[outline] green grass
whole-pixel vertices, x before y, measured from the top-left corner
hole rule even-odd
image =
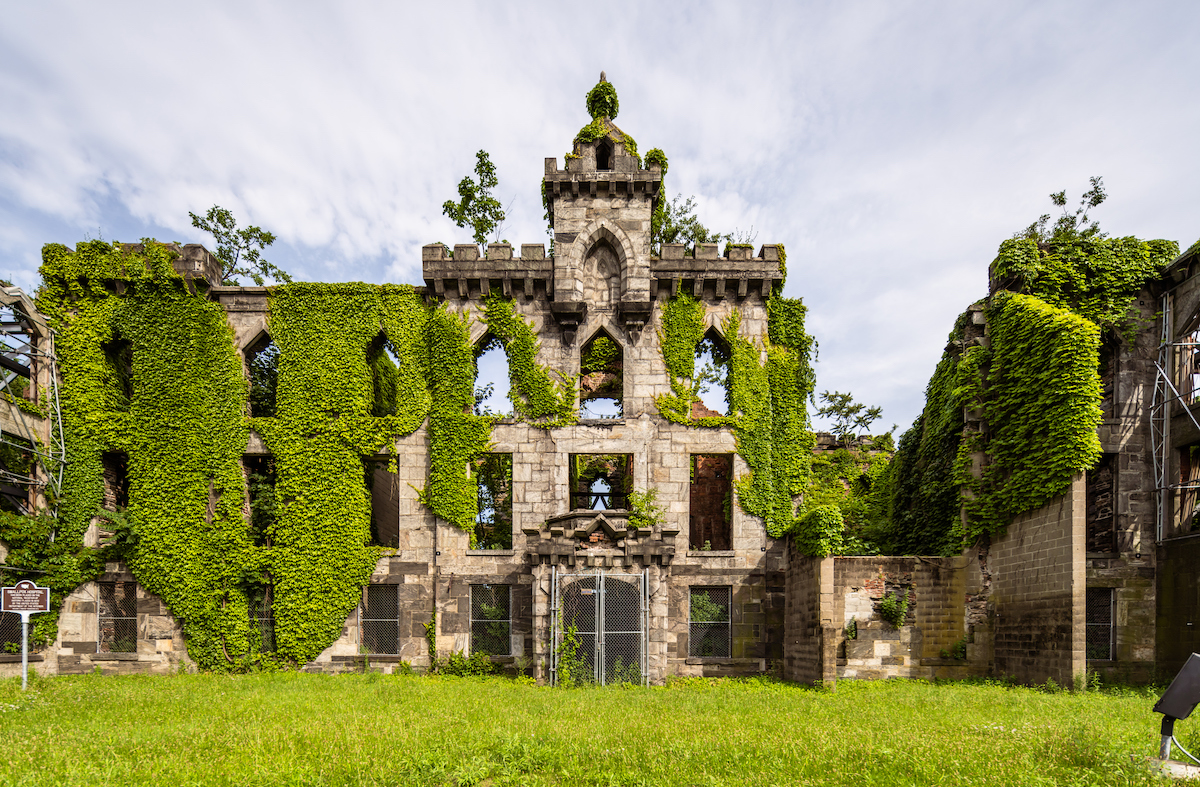
[[[1141,763],[1156,752],[1159,717],[1151,712],[1155,694],[1143,691],[1057,693],[981,683],[841,682],[833,693],[766,681],[683,681],[666,688],[553,690],[503,680],[283,673],[245,676],[73,677],[34,680],[23,697],[17,680],[0,680],[0,784],[9,785],[486,785],[897,785],[1123,785],[1156,783]],[[1186,746],[1190,722],[1178,725]]]

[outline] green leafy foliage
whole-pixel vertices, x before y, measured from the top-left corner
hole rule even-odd
[[[870,407],[854,401],[852,393],[833,392],[825,391],[820,394],[820,399],[824,404],[818,407],[817,414],[822,417],[833,417],[832,433],[844,444],[848,444],[857,434],[866,432],[874,421],[878,420],[881,414],[881,407]]]
[[[895,628],[900,628],[904,623],[908,613],[909,599],[908,590],[887,593],[880,602],[879,611],[882,618]]]
[[[696,213],[695,196],[690,196],[684,199],[682,194],[678,194],[670,202],[661,199],[652,218],[652,228],[651,241],[653,253],[659,254],[663,243],[685,243],[685,256],[692,256],[696,243],[719,243],[734,240],[732,234],[724,234],[711,230],[701,223]]]
[[[484,317],[489,330],[503,345],[508,361],[511,384],[509,395],[515,412],[535,426],[551,428],[574,423],[579,419],[576,407],[576,379],[571,377],[552,380],[548,369],[537,362],[540,344],[532,328],[515,310],[511,300],[505,299],[496,291],[491,291],[485,299]]]
[[[840,508],[834,505],[820,505],[807,510],[793,529],[797,546],[803,554],[818,557],[824,557],[841,552],[843,544],[843,533],[845,525]]]
[[[891,494],[889,479],[890,456],[893,451],[889,433],[861,445],[819,452],[814,456],[809,483],[804,492],[805,510],[831,505],[839,510],[844,527],[837,553],[861,555],[877,554],[880,550],[875,543],[876,531],[886,525]]]
[[[619,104],[617,93],[612,83],[602,79],[589,92],[586,97],[586,105],[590,116],[595,119],[604,118],[614,119],[618,116]]]
[[[815,439],[809,427],[805,403],[812,392],[814,378],[809,359],[813,341],[804,329],[805,308],[799,300],[784,298],[776,293],[767,301],[769,339],[763,345],[739,335],[740,319],[736,311],[723,327],[725,340],[729,343],[728,376],[730,416],[692,419],[691,404],[697,400],[698,380],[694,380],[696,351],[705,334],[705,305],[683,293],[664,304],[659,338],[662,355],[671,381],[672,393],[658,396],[656,402],[661,416],[670,421],[694,427],[732,426],[739,454],[745,459],[752,472],[734,481],[739,504],[746,513],[763,518],[769,535],[779,538],[797,525],[794,499],[803,492],[810,470]]]
[[[1014,234],[1014,238],[1031,240],[1039,243],[1073,241],[1081,239],[1106,237],[1095,220],[1089,222],[1089,211],[1103,203],[1107,197],[1100,175],[1089,178],[1091,188],[1082,195],[1079,207],[1072,213],[1066,209],[1067,198],[1065,190],[1051,194],[1050,198],[1055,206],[1062,208],[1062,214],[1052,227],[1047,226],[1052,215],[1044,214],[1036,221],[1020,232]]]
[[[652,489],[645,491],[631,490],[627,497],[627,508],[629,512],[628,525],[632,528],[652,528],[660,524],[667,513],[662,506],[657,504],[658,490]]]
[[[478,180],[474,180],[468,175],[461,180],[458,186],[459,201],[447,200],[443,205],[443,213],[454,221],[458,227],[471,227],[473,231],[473,239],[476,244],[485,244],[489,235],[499,227],[505,219],[505,213],[500,202],[491,195],[491,190],[499,184],[495,167],[490,160],[489,154],[482,149],[476,153],[477,162],[474,170]]]
[[[256,226],[249,226],[239,229],[231,211],[215,205],[202,217],[189,211],[193,227],[211,234],[216,242],[215,256],[222,263],[222,285],[238,285],[238,277],[250,277],[257,286],[262,286],[267,277],[279,282],[291,282],[291,277],[286,272],[261,257],[262,250],[273,244],[276,239],[275,235]]]

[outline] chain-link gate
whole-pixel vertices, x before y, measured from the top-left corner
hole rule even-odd
[[[602,568],[570,573],[559,573],[555,566],[552,584],[551,615],[551,681],[553,685],[576,685],[590,683],[605,685],[624,683],[646,685],[648,678],[647,639],[649,605],[646,574],[606,573]]]

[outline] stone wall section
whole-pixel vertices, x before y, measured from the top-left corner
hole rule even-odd
[[[1017,517],[1003,536],[993,540],[988,561],[992,574],[992,599],[995,606],[994,659],[996,672],[1033,685],[1050,679],[1068,687],[1085,671],[1084,623],[1085,601],[1085,482],[1081,473],[1074,480],[1068,492],[1035,511]]]
[[[833,619],[835,582],[834,558],[813,558],[801,555],[789,541],[785,582],[785,617],[783,677],[787,680],[809,684],[835,685],[836,677],[836,659],[838,631]]]

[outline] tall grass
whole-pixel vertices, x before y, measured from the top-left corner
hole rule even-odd
[[[1158,716],[1150,712],[1154,696],[1142,691],[1051,693],[996,684],[846,681],[830,692],[764,681],[731,682],[683,681],[666,688],[553,690],[504,680],[283,673],[245,676],[73,677],[34,680],[25,696],[13,680],[0,681],[0,783],[7,785],[487,785],[913,785],[1128,785],[1157,783],[1142,763],[1156,752]]]

